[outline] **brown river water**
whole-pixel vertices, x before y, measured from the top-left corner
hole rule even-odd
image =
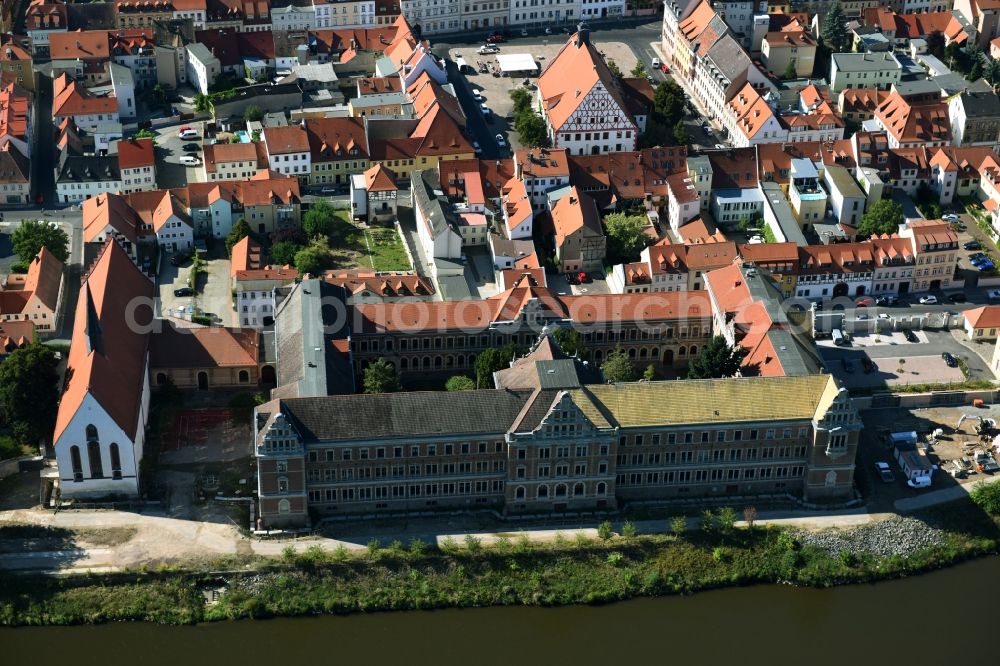
[[[43,663],[106,666],[151,666],[348,664],[421,666],[425,664],[499,665],[542,664],[682,664],[773,665],[795,663],[852,666],[863,664],[1000,664],[1000,641],[995,630],[1000,598],[1000,558],[990,557],[949,569],[898,581],[820,590],[775,586],[732,588],[682,597],[643,599],[596,607],[462,609],[216,623],[185,628],[133,623],[94,626],[0,629],[0,653],[10,666]]]

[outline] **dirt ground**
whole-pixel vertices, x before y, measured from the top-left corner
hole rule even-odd
[[[224,408],[181,409],[171,424],[170,430],[164,435],[159,461],[163,465],[176,465],[226,462],[248,457],[252,452],[252,432],[249,424],[237,418],[235,410]]]

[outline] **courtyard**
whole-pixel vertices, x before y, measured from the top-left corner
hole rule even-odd
[[[333,231],[330,236],[330,247],[334,269],[373,269],[377,271],[410,271],[412,267],[402,241],[395,226],[369,225],[351,219],[347,211],[337,210]]]

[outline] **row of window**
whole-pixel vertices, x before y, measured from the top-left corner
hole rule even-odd
[[[360,502],[376,500],[403,500],[407,498],[483,494],[501,492],[503,487],[500,479],[490,481],[469,481],[383,486],[368,486],[341,488],[316,489],[308,491],[308,498],[311,503]]]
[[[780,467],[753,467],[741,468],[668,471],[621,473],[616,476],[617,487],[699,483],[707,483],[725,481],[782,479],[787,478],[800,478],[805,470],[802,466]]]
[[[617,458],[617,466],[650,466],[679,464],[714,463],[749,461],[775,459],[781,459],[793,457],[798,459],[806,456],[807,446],[786,447],[769,447],[742,449],[717,449],[711,450],[653,453],[618,453]]]
[[[666,433],[666,438],[660,433],[653,433],[648,436],[644,434],[625,435],[619,438],[619,447],[651,445],[658,446],[662,444],[671,445],[679,443],[689,444],[697,442],[704,443],[734,441],[754,441],[758,439],[760,433],[760,429],[733,429],[721,430],[709,431],[674,433]],[[799,427],[797,431],[793,428],[783,428],[780,432],[780,439],[791,439],[796,432],[799,439],[809,437],[809,427]],[[773,428],[764,429],[764,440],[775,440],[779,430]]]

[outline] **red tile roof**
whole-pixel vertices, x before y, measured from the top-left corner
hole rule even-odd
[[[1000,306],[988,306],[966,310],[962,313],[973,329],[991,328],[1000,328]]]
[[[121,140],[117,143],[119,162],[119,169],[129,169],[153,165],[155,161],[154,150],[154,141],[150,138],[142,138],[140,139],[131,138]]]

